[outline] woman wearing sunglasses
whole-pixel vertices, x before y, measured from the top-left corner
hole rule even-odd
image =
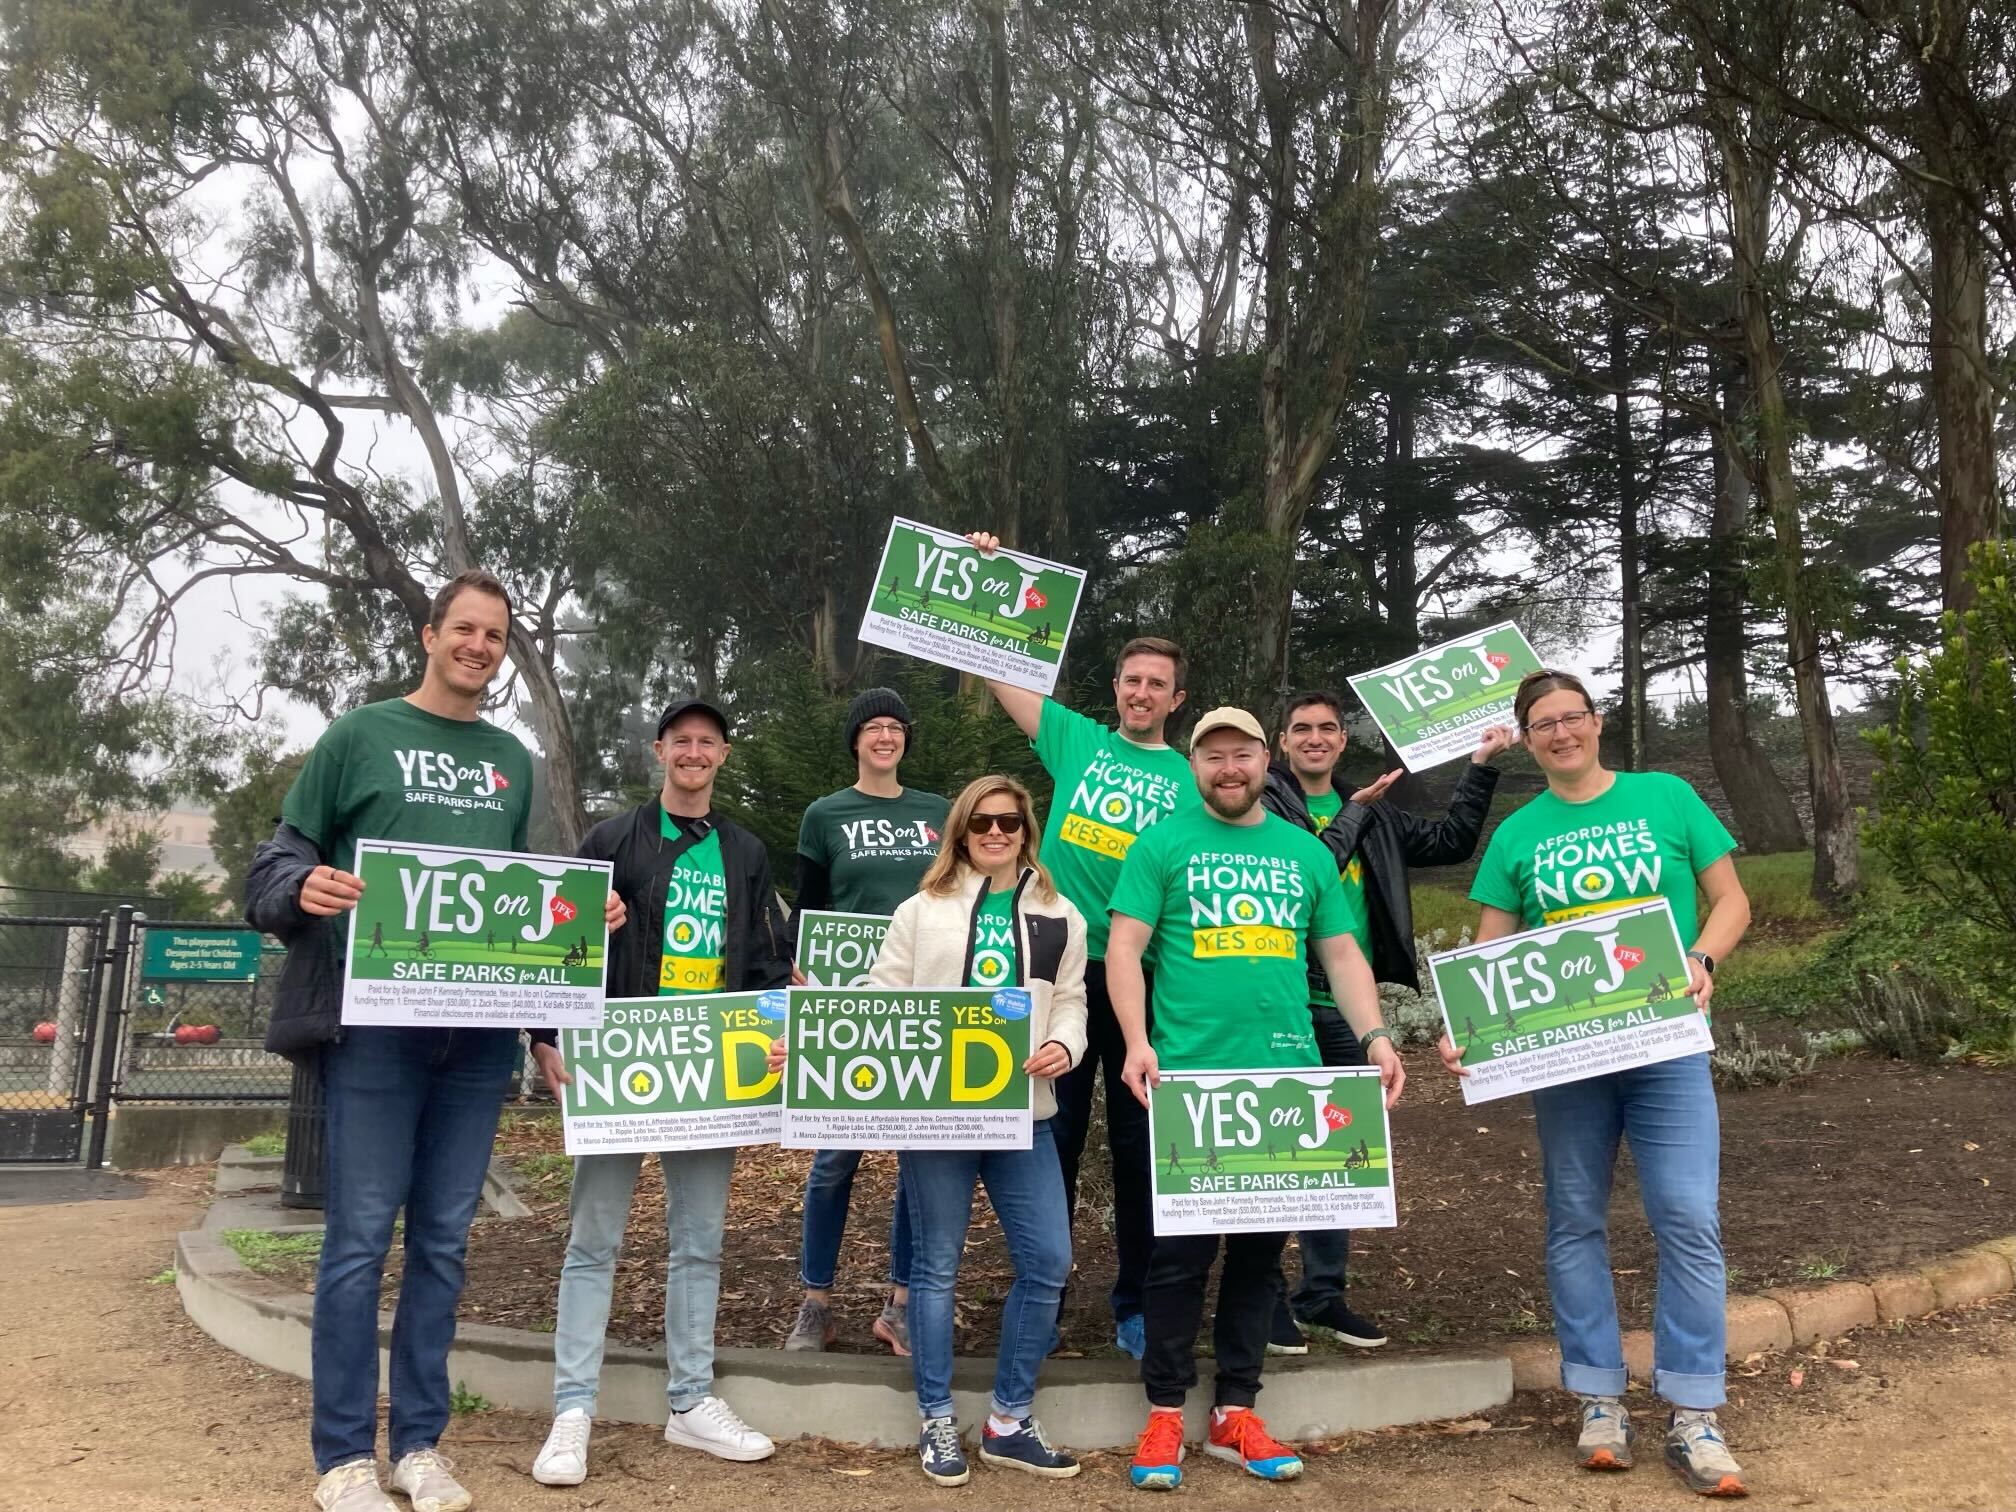
[[[1744,1496],[1741,1472],[1722,1439],[1715,1414],[1724,1396],[1725,1271],[1718,1216],[1719,1121],[1706,1052],[1538,1090],[1532,1094],[1545,1181],[1548,1282],[1562,1357],[1563,1386],[1583,1399],[1577,1462],[1592,1470],[1628,1470],[1635,1440],[1621,1399],[1627,1382],[1607,1242],[1608,1207],[1619,1139],[1628,1140],[1659,1260],[1654,1325],[1654,1390],[1672,1406],[1664,1444],[1665,1460],[1704,1496]],[[1480,942],[1664,896],[1691,958],[1687,991],[1705,1011],[1713,994],[1715,965],[1738,945],[1751,913],[1732,858],[1737,843],[1688,783],[1668,773],[1610,771],[1600,761],[1601,718],[1577,677],[1542,670],[1521,681],[1513,709],[1521,736],[1548,780],[1547,789],[1503,821],[1490,840],[1470,894],[1482,907]],[[1445,1064],[1461,1075],[1457,1050],[1445,1034],[1440,1047]],[[1697,887],[1708,903],[1705,917],[1697,907]]]
[[[943,1485],[964,1484],[969,1472],[956,1427],[951,1390],[955,1283],[966,1240],[976,1182],[983,1183],[1001,1223],[1017,1276],[1003,1304],[996,1379],[978,1455],[987,1463],[1059,1479],[1078,1474],[1077,1462],[1051,1447],[1031,1413],[1038,1369],[1049,1351],[1071,1259],[1069,1223],[1051,1121],[1057,1109],[1052,1082],[1079,1062],[1085,1050],[1086,921],[1059,892],[1037,858],[1037,832],[1029,792],[1009,776],[987,776],[970,783],[952,805],[941,850],[923,877],[920,891],[897,908],[871,975],[874,987],[1021,987],[1031,998],[1033,1137],[1030,1150],[906,1151],[900,1155],[902,1190],[911,1214],[914,1240],[909,1311],[913,1373],[923,1420],[919,1453],[926,1476]]]

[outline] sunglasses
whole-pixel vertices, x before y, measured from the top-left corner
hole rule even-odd
[[[1020,813],[1008,814],[975,814],[970,817],[967,826],[968,836],[979,836],[997,828],[1005,835],[1011,836],[1020,834],[1024,827],[1024,817]]]

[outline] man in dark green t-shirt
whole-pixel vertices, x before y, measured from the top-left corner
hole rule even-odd
[[[926,869],[939,850],[949,804],[943,796],[903,786],[899,766],[909,750],[914,725],[907,704],[895,690],[874,687],[856,695],[847,712],[844,736],[857,767],[856,783],[812,802],[802,818],[797,849],[796,902],[790,933],[795,949],[799,915],[808,909],[888,915],[916,892]],[[783,1347],[790,1352],[823,1351],[838,1338],[830,1298],[861,1151],[819,1151],[807,1178],[801,1236],[801,1307]],[[909,1210],[899,1184],[890,1233],[891,1294],[871,1331],[899,1355],[909,1354],[907,1305],[912,1245]]]
[[[421,641],[427,658],[421,686],[408,696],[362,707],[338,719],[315,745],[285,800],[277,833],[260,848],[247,877],[247,918],[289,944],[268,1048],[317,1064],[327,1100],[326,1225],[314,1298],[311,1442],[319,1474],[317,1504],[334,1512],[381,1512],[392,1507],[379,1483],[375,1463],[380,1279],[398,1214],[404,1208],[406,1259],[393,1331],[389,1432],[394,1487],[421,1505],[468,1505],[435,1447],[451,1413],[447,1355],[454,1336],[466,1244],[506,1091],[522,1060],[518,1033],[506,1029],[341,1026],[341,931],[364,886],[351,869],[358,839],[386,839],[500,851],[524,850],[531,808],[532,762],[518,739],[479,718],[483,698],[506,658],[512,611],[506,589],[488,573],[470,571],[437,593]],[[617,929],[625,915],[612,893],[607,919]]]
[[[1347,1021],[1384,1083],[1390,1107],[1405,1078],[1380,1014],[1376,985],[1355,937],[1362,924],[1362,903],[1340,885],[1336,860],[1317,838],[1260,806],[1267,768],[1267,747],[1257,720],[1241,709],[1221,707],[1199,720],[1189,762],[1202,803],[1153,828],[1133,845],[1112,894],[1107,959],[1108,990],[1128,1049],[1122,1076],[1142,1107],[1162,1068],[1209,1071],[1292,1069],[1320,1065],[1306,998],[1309,955],[1321,957]],[[1267,1479],[1299,1475],[1301,1462],[1252,1416],[1279,1284],[1284,1233],[1225,1235],[1216,1325],[1217,1376],[1209,1448]],[[1136,1486],[1169,1487],[1181,1480],[1182,1406],[1196,1380],[1195,1337],[1219,1235],[1162,1235],[1156,1241],[1144,1291],[1145,1343],[1141,1374],[1152,1412],[1131,1473]],[[1156,953],[1152,1026],[1142,960],[1152,942]]]
[[[1105,968],[1109,901],[1130,848],[1153,827],[1199,801],[1187,761],[1166,739],[1168,722],[1183,705],[1186,662],[1181,648],[1166,639],[1137,638],[1121,648],[1113,683],[1117,730],[1029,690],[990,680],[988,689],[1031,742],[1055,785],[1040,852],[1059,889],[1087,920],[1088,1050],[1078,1066],[1055,1082],[1058,1111],[1053,1124],[1069,1209],[1073,1211],[1095,1087],[1103,1076],[1113,1185],[1116,1276],[1111,1295],[1118,1347],[1137,1360],[1142,1354],[1142,1288],[1153,1243],[1150,1158],[1145,1114],[1120,1083],[1126,1048],[1108,995]],[[998,538],[980,531],[966,538],[985,553],[999,548]]]

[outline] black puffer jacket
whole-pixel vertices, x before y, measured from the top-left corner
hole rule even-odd
[[[723,928],[723,978],[726,991],[760,991],[788,984],[792,953],[785,914],[778,900],[767,851],[755,836],[715,811],[700,819],[674,819],[681,832],[676,840],[662,834],[660,801],[655,797],[638,807],[598,823],[583,841],[580,856],[614,863],[612,886],[625,904],[628,919],[610,938],[607,989],[608,997],[649,997],[657,994],[667,888],[677,859],[712,832],[719,835],[727,902]],[[528,1035],[535,1042],[557,1043],[556,1030],[533,1030]]]
[[[339,1036],[347,918],[342,915],[323,917],[307,914],[298,904],[302,882],[324,860],[315,844],[293,827],[281,822],[270,839],[258,845],[245,884],[245,919],[254,927],[277,937],[287,948],[265,1041],[266,1050],[295,1059],[305,1058]]]
[[[1408,867],[1458,864],[1474,854],[1500,775],[1496,767],[1466,762],[1445,817],[1437,821],[1421,818],[1382,798],[1367,806],[1349,801],[1318,836],[1334,855],[1341,871],[1356,854],[1363,862],[1371,944],[1371,964],[1376,980],[1418,988]],[[1262,801],[1267,810],[1316,833],[1300,783],[1284,762],[1271,764]],[[1310,960],[1311,989],[1327,991],[1327,978],[1318,962]]]

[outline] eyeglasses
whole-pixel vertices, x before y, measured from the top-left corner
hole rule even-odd
[[[907,728],[899,722],[887,721],[878,721],[865,724],[859,730],[858,735],[877,737],[907,734]]]
[[[1020,813],[999,814],[981,814],[977,813],[968,818],[967,831],[969,836],[979,836],[997,828],[1005,835],[1012,836],[1020,834],[1024,827],[1024,819]]]
[[[1583,710],[1529,724],[1525,728],[1528,735],[1544,738],[1552,734],[1557,727],[1572,732],[1581,729],[1586,722],[1593,718],[1591,711]]]

